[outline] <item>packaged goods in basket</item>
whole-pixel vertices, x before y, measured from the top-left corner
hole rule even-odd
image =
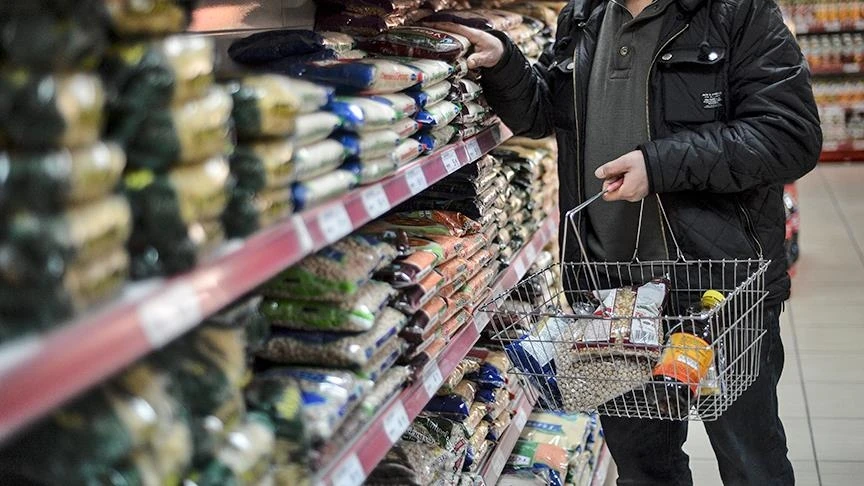
[[[78,73],[40,75],[23,71],[3,73],[0,78],[0,138],[4,139],[4,145],[26,148],[65,147],[80,147],[94,144],[99,140],[103,126],[106,97],[102,82],[96,74]]]

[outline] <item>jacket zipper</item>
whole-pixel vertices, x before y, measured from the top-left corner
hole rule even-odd
[[[577,53],[579,46],[577,45],[574,49],[572,60],[573,66],[572,72],[574,104],[574,110],[576,145],[576,151],[577,181],[577,199],[580,203],[584,201],[583,191],[584,192],[582,177],[584,169],[581,165],[581,147],[580,142],[581,136],[579,116],[579,103],[578,99],[576,59]],[[581,214],[577,216],[581,222]]]
[[[648,140],[652,140],[652,135],[650,115],[650,85],[651,75],[657,60],[664,49],[668,46],[688,29],[691,24],[688,23],[679,31],[670,37],[658,50],[651,62],[646,80],[646,89],[645,94],[646,108],[645,112],[646,116],[646,123]],[[665,254],[669,257],[669,249],[666,234],[666,227],[662,207],[660,203],[660,197],[658,193],[657,197],[658,203],[658,212],[660,212],[660,218],[661,232],[663,239]],[[672,231],[671,226],[668,231]]]
[[[749,213],[743,205],[739,202],[736,203],[741,212],[746,226],[746,230],[749,234],[748,235],[756,245],[756,249],[758,253],[757,257],[760,259],[764,258],[764,252],[763,248],[751,219]]]

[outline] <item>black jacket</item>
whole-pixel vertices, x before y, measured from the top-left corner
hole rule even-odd
[[[686,258],[718,259],[753,258],[761,254],[772,262],[766,277],[770,302],[777,303],[788,298],[790,285],[784,248],[785,217],[782,199],[783,184],[797,180],[815,167],[821,148],[821,131],[807,66],[794,38],[782,21],[779,9],[772,0],[679,0],[670,5],[647,83],[649,87],[645,112],[650,128],[651,140],[640,147],[645,157],[651,193],[659,194],[669,217],[671,228]],[[561,234],[565,231],[564,213],[585,200],[582,161],[589,74],[599,31],[608,0],[571,0],[559,17],[556,43],[533,68],[503,34],[494,33],[505,42],[505,55],[495,67],[483,71],[483,85],[488,102],[514,133],[538,138],[555,133],[559,147]],[[579,261],[572,244],[564,261]],[[580,229],[585,231],[585,220],[579,220]]]

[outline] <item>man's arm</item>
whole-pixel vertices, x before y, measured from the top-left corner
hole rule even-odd
[[[762,0],[742,1],[736,18],[733,39],[737,39],[731,50],[730,91],[733,120],[727,123],[713,123],[644,144],[640,149],[644,156],[649,192],[656,193],[680,191],[739,192],[760,185],[775,183],[788,183],[800,178],[815,167],[821,150],[822,137],[818,115],[810,83],[810,75],[797,44],[785,25],[775,3]]]

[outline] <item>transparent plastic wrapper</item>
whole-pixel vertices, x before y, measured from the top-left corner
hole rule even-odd
[[[390,342],[391,337],[398,335],[407,320],[400,312],[387,308],[380,309],[366,309],[378,315],[370,329],[364,332],[354,334],[293,331],[279,327],[274,329],[264,348],[257,355],[270,361],[282,364],[303,364],[358,369],[368,365],[377,352]]]
[[[383,375],[388,370],[395,365],[402,356],[406,346],[405,341],[397,336],[392,336],[370,360],[368,364],[356,371],[357,376],[372,382],[377,382]]]
[[[378,101],[371,98],[355,97],[337,97],[330,107],[332,111],[342,119],[342,128],[349,131],[362,132],[381,130],[397,122],[398,118],[396,111],[390,104]]]
[[[398,165],[401,167],[418,158],[423,152],[425,148],[423,144],[416,140],[410,138],[403,141],[396,150],[393,156]]]
[[[387,94],[375,95],[370,98],[373,100],[387,104],[393,108],[400,120],[412,116],[417,112],[419,108],[413,97],[403,93],[397,93],[395,94]]]
[[[386,282],[395,288],[399,289],[411,286],[418,283],[433,271],[434,265],[438,258],[435,254],[427,251],[415,251],[409,255],[394,261],[390,264],[378,270],[375,275],[375,278]]]
[[[291,57],[315,53],[326,49],[336,52],[344,52],[349,51],[355,47],[355,40],[346,34],[322,32],[314,32],[310,30],[294,29],[274,30],[256,33],[233,42],[229,48],[228,53],[232,60],[241,64],[254,65],[261,65]]]
[[[216,486],[228,484],[241,484],[241,481],[259,485],[266,477],[271,466],[276,445],[276,439],[273,422],[265,415],[258,413],[250,413],[239,427],[228,435],[224,444],[218,449],[213,460],[198,472],[187,479],[187,483],[191,481],[195,486]]]
[[[417,85],[421,90],[441,83],[448,79],[454,73],[454,68],[448,62],[430,59],[400,58],[395,58],[404,64],[418,70],[421,74],[421,82]]]
[[[67,8],[50,1],[50,8],[40,2],[26,2],[27,6],[11,5],[0,7],[0,58],[10,65],[21,66],[34,71],[45,72],[69,71],[91,69],[97,65],[108,43],[107,34],[103,21],[103,9],[102,2],[95,0],[73,2]]]
[[[412,315],[419,310],[435,296],[443,285],[444,279],[438,274],[433,272],[417,284],[403,289],[402,293],[398,296],[394,305],[398,309],[407,314]]]
[[[380,485],[422,486],[435,481],[448,464],[454,461],[453,453],[437,445],[400,440],[387,454],[381,462],[370,475],[366,482],[369,486]]]
[[[472,372],[478,371],[481,363],[478,359],[472,357],[468,357],[462,359],[451,374],[447,376],[438,391],[438,394],[451,394],[458,384],[462,382],[465,375]]]
[[[431,153],[449,144],[453,139],[457,132],[456,126],[446,125],[430,130],[425,130],[413,137],[424,145],[424,153]]]
[[[548,478],[549,484],[564,484],[569,461],[567,451],[559,446],[534,442],[519,438],[514,450],[509,459],[505,470],[531,474],[540,474]]]
[[[276,463],[283,464],[306,453],[309,446],[309,439],[306,433],[304,419],[302,411],[302,391],[300,385],[300,380],[285,374],[279,374],[271,372],[264,372],[273,374],[269,378],[258,373],[244,389],[244,395],[250,411],[262,413],[271,419],[274,425],[277,441],[274,446],[277,452]],[[340,382],[336,381],[335,386]]]
[[[396,132],[400,137],[404,139],[409,137],[415,134],[419,130],[420,126],[416,121],[411,118],[406,118],[396,122],[392,125],[388,126],[387,129]]]
[[[422,109],[428,106],[432,106],[443,100],[447,99],[451,91],[451,83],[445,81],[433,84],[414,90],[409,90],[406,94],[414,99],[419,108]]]
[[[296,173],[293,161],[295,146],[290,140],[280,139],[271,141],[264,141],[238,145],[232,154],[230,160],[231,172],[236,181],[236,187],[252,191],[260,191],[270,188],[284,188],[296,179]]]
[[[459,115],[455,118],[455,122],[463,125],[481,123],[485,121],[491,114],[491,110],[487,107],[474,102],[466,102],[462,104],[462,109]],[[462,135],[466,137],[470,135]]]
[[[347,133],[337,134],[334,138],[344,146],[347,153],[352,157],[362,160],[371,160],[383,157],[391,153],[401,144],[402,140],[398,134],[390,130],[385,129],[361,134],[355,134]]]
[[[339,140],[328,139],[309,145],[295,148],[291,161],[294,171],[294,179],[301,182],[310,181],[316,178],[323,176],[339,167],[345,160],[351,151]]]
[[[397,254],[393,246],[373,236],[354,234],[305,258],[295,265],[287,269],[263,287],[262,293],[268,297],[333,302],[341,302],[353,297],[381,264],[393,260]]]
[[[393,28],[403,25],[408,14],[400,12],[383,15],[369,15],[344,11],[337,13],[330,13],[323,10],[316,13],[315,29],[319,30],[334,31],[359,37],[371,37]]]
[[[316,177],[307,181],[294,183],[293,187],[294,205],[297,210],[307,209],[345,194],[352,188],[356,186],[358,182],[357,176],[352,172],[344,170],[334,170],[333,172]]]
[[[470,42],[460,35],[431,28],[411,26],[395,28],[362,42],[361,46],[364,50],[387,56],[394,56],[441,60],[451,62],[465,55],[470,47]]]
[[[475,401],[470,408],[468,416],[463,422],[469,434],[473,436],[478,426],[482,423],[483,419],[487,414],[488,409],[488,405],[484,403]]]
[[[422,82],[423,76],[421,72],[414,68],[391,60],[379,59],[361,59],[322,63],[308,63],[303,66],[301,78],[334,86],[341,90],[366,94],[381,94],[392,93],[406,89]]]
[[[116,44],[109,49],[99,70],[108,92],[109,130],[112,136],[122,140],[129,139],[139,127],[147,112],[153,109],[181,103],[204,96],[214,81],[215,53],[212,37],[177,35],[158,40],[128,42]]]
[[[290,139],[297,147],[309,145],[322,141],[328,137],[341,126],[341,120],[336,114],[326,111],[321,111],[299,115],[295,119],[295,129],[293,134]]]
[[[395,173],[398,168],[398,164],[390,158],[386,157],[372,160],[352,160],[343,165],[343,169],[350,171],[357,176],[359,184],[363,185],[373,183]]]
[[[480,228],[476,222],[467,218],[463,215],[458,213],[445,211],[413,211],[392,214],[369,224],[367,227],[376,230],[402,230],[411,235],[423,236],[438,235],[455,236],[459,237],[479,232]]]
[[[489,424],[485,422],[481,422],[476,427],[468,442],[468,451],[463,470],[468,471],[475,470],[484,457],[488,447],[486,437],[489,431]]]
[[[293,212],[292,193],[291,188],[284,188],[270,189],[259,192],[252,191],[238,187],[234,187],[230,199],[221,219],[226,233],[229,238],[247,236],[261,229],[271,226],[289,216]]]
[[[131,138],[124,140],[130,168],[164,171],[175,166],[195,163],[230,150],[230,140],[229,133],[233,102],[230,96],[221,88],[213,87],[202,97],[162,110],[150,111]]]
[[[484,388],[492,388],[494,389],[503,388],[507,385],[508,379],[506,373],[501,371],[495,366],[487,362],[484,362],[478,371],[467,374],[465,378],[476,382],[480,386]]]
[[[253,295],[244,298],[204,320],[203,325],[230,328],[239,328],[244,330],[246,338],[247,350],[247,358],[253,359],[249,355],[254,353],[263,344],[270,332],[270,324],[264,319],[259,310],[262,297],[258,295]]]
[[[507,410],[511,403],[511,395],[508,389],[504,388],[499,389],[495,389],[491,391],[487,389],[481,389],[475,398],[479,401],[487,400],[487,413],[484,418],[489,421],[494,421]]]
[[[441,262],[446,261],[454,257],[471,255],[488,245],[485,235],[479,234],[472,234],[462,237],[458,237],[442,235],[427,235],[422,238],[413,238],[409,240],[411,245],[416,248],[423,248],[431,243],[441,248],[442,255]]]
[[[286,379],[291,384],[298,383],[301,391],[300,414],[306,435],[313,445],[330,439],[349,413],[352,407],[373,385],[370,381],[357,378],[351,371],[328,370],[308,368],[275,368],[257,375],[251,386],[253,389],[259,387],[258,383],[274,381],[279,383]],[[274,409],[279,410],[280,404]]]
[[[461,110],[461,106],[445,100],[437,103],[434,105],[426,107],[414,117],[423,127],[442,127],[448,124],[454,120]]]
[[[510,425],[512,420],[510,413],[501,413],[496,419],[489,424],[489,428],[485,439],[497,442]]]
[[[476,82],[466,79],[460,79],[452,83],[452,88],[448,96],[451,101],[465,103],[475,101],[482,95],[483,91],[482,87]]]
[[[294,132],[296,115],[314,113],[332,101],[333,91],[329,88],[275,74],[260,74],[245,77],[238,82],[229,86],[234,102],[233,116],[238,136],[242,138],[251,138],[289,135]]]
[[[437,330],[436,326],[447,312],[447,302],[442,298],[437,296],[432,299],[412,316],[407,326],[400,335],[410,343],[415,345],[423,342],[430,338]]]
[[[99,142],[93,145],[76,149],[62,149],[55,151],[17,151],[10,154],[0,152],[0,170],[4,175],[0,183],[0,214],[13,208],[27,208],[33,211],[54,212],[74,204],[86,203],[107,195],[114,190],[126,164],[125,154],[120,147],[113,143]]]
[[[99,140],[103,126],[106,97],[102,82],[97,75],[81,73],[39,75],[21,71],[8,71],[0,75],[0,137],[6,145],[22,148],[77,147],[92,145]]]
[[[395,291],[387,285],[376,281],[369,281],[361,286],[356,293],[338,302],[320,302],[269,298],[262,303],[262,312],[274,326],[285,328],[304,330],[360,331],[372,328],[379,314],[391,298],[395,295]]]
[[[156,0],[148,2],[139,2],[132,0],[106,0],[105,2],[112,31],[119,37],[158,36],[183,32],[186,28],[191,18],[191,14],[196,2],[192,0]]]

